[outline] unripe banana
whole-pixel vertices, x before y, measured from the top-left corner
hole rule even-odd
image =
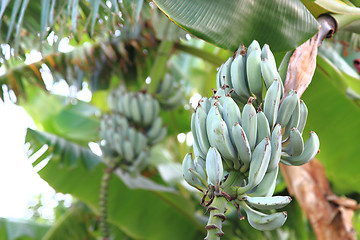
[[[270,49],[268,44],[264,44],[262,49],[261,52],[261,59],[266,59],[270,62],[269,63],[276,67],[276,62],[273,54]]]
[[[208,113],[211,107],[211,104],[208,98],[206,97],[204,97],[200,99],[199,104],[200,105],[201,105],[205,112]]]
[[[140,124],[142,119],[141,115],[140,102],[139,104],[137,94],[135,94],[131,97],[130,102],[130,111],[131,115],[130,115],[132,120],[136,123]]]
[[[147,143],[147,139],[145,135],[142,133],[138,131],[137,131],[135,143],[134,148],[136,156],[137,155],[145,149]]]
[[[224,79],[222,79],[221,75],[221,71],[225,63],[223,63],[217,70],[216,81],[216,85],[217,89],[221,89],[219,88],[223,87],[224,83]]]
[[[148,163],[149,155],[147,151],[142,151],[137,155],[136,159],[133,162],[131,166],[129,166],[129,172],[136,173],[136,172],[140,172],[147,167]]]
[[[236,95],[243,101],[245,101],[251,96],[249,88],[247,81],[246,70],[246,61],[244,45],[241,45],[238,50],[234,60],[231,65],[231,78],[232,86],[234,89]]]
[[[246,57],[248,57],[251,52],[255,51],[255,50],[260,52],[261,54],[261,48],[258,42],[259,41],[253,40],[251,44],[248,46],[246,54]]]
[[[280,106],[277,119],[277,123],[278,123],[283,127],[285,127],[289,121],[296,106],[299,100],[297,93],[295,91],[291,91],[288,96],[286,96]]]
[[[298,129],[294,128],[292,128],[290,132],[289,144],[285,147],[284,147],[283,151],[284,151],[290,156],[297,156],[301,155],[304,149],[304,144],[302,136]]]
[[[134,159],[135,155],[133,147],[131,143],[128,139],[126,139],[123,141],[122,148],[123,155],[125,159],[126,160],[129,162],[132,162]]]
[[[307,163],[313,159],[316,155],[318,153],[320,144],[319,139],[316,133],[312,131],[311,130],[309,139],[305,142],[304,149],[304,150],[301,155],[297,156],[288,156],[282,155],[281,160],[281,162],[287,165],[291,165],[298,166]]]
[[[175,94],[168,98],[164,101],[164,107],[165,105],[167,109],[171,109],[176,107],[182,104],[184,99],[183,96],[183,92],[184,94],[183,88],[182,88],[175,90]]]
[[[190,185],[196,188],[201,191],[202,188],[205,188],[200,181],[190,170],[191,169],[195,169],[195,166],[192,158],[192,154],[190,153],[189,153],[185,155],[182,165],[182,170],[183,176],[186,182]]]
[[[271,146],[269,138],[265,138],[258,144],[252,154],[251,159],[249,170],[248,182],[246,186],[242,187],[239,187],[237,192],[239,196],[240,195],[250,190],[259,184],[262,180],[267,170],[269,163],[271,155]]]
[[[191,119],[191,130],[193,137],[193,148],[195,156],[196,156],[200,155],[204,160],[206,156],[206,155],[207,154],[203,153],[199,146],[199,144],[197,134],[197,129],[195,125],[195,120],[196,116],[195,113],[193,113]]]
[[[308,110],[306,104],[305,105],[304,101],[300,100],[300,117],[298,127],[297,127],[301,134],[302,132],[303,134],[303,131],[305,127],[308,114]]]
[[[277,175],[278,177],[279,166],[278,166],[273,170],[271,171],[266,173],[262,181],[254,188],[248,192],[247,193],[248,196],[257,197],[268,197],[273,195],[276,185]]]
[[[123,113],[127,118],[131,118],[130,103],[132,96],[132,92],[124,92],[121,97],[120,101],[124,102],[123,103],[122,105]]]
[[[250,146],[252,150],[255,148],[257,135],[257,120],[256,111],[252,103],[253,98],[249,98],[249,99],[248,103],[244,106],[242,113],[242,127],[244,130],[249,141]]]
[[[207,178],[206,171],[206,164],[204,160],[199,156],[197,156],[196,158],[195,156],[194,162],[195,170],[201,182],[203,182],[206,187]]]
[[[251,150],[250,145],[245,132],[239,123],[235,123],[233,127],[232,128],[232,135],[237,151],[239,157],[244,166],[245,167],[241,167],[241,171],[246,171],[249,165],[250,165],[251,155]]]
[[[197,135],[197,139],[199,144],[199,146],[203,153],[207,152],[210,146],[210,145],[207,134],[206,123],[207,114],[204,110],[201,105],[197,107],[195,115],[195,126]]]
[[[267,89],[272,85],[273,81],[278,80],[280,84],[281,88],[281,98],[283,95],[284,91],[284,87],[282,81],[276,68],[277,67],[271,64],[268,59],[262,59],[261,64],[261,71],[264,81],[265,85]]]
[[[288,196],[284,196],[264,197],[255,197],[245,196],[241,198],[241,199],[245,201],[255,208],[261,210],[269,210],[282,208],[289,204],[291,202],[292,198]]]
[[[277,119],[280,101],[281,91],[281,89],[279,81],[274,81],[270,87],[268,89],[265,96],[263,109],[264,113],[267,118],[268,119],[270,128],[272,128],[275,124]]]
[[[281,125],[277,124],[274,128],[271,135],[271,156],[269,164],[267,171],[269,172],[274,170],[274,169],[278,167],[280,161],[282,150],[282,130]]]
[[[147,126],[152,122],[155,115],[154,114],[155,111],[152,97],[147,93],[145,93],[144,96],[144,101],[142,104],[143,108],[142,109],[143,115],[142,113],[143,121],[143,125],[146,126]]]
[[[175,83],[175,81],[171,75],[167,73],[168,74],[165,74],[164,78],[161,82],[158,87],[157,94],[158,95],[163,98],[167,98],[171,96],[173,92]]]
[[[285,130],[283,134],[283,140],[284,140],[289,137],[290,131],[293,128],[297,128],[299,123],[300,117],[300,100],[299,98],[295,107],[291,117],[288,123],[285,127]]]
[[[220,184],[220,180],[221,182],[223,178],[223,168],[221,156],[220,154],[215,147],[210,147],[208,152],[206,156],[206,172],[208,179],[208,184],[210,184],[214,186],[218,189]]]
[[[221,154],[224,158],[233,162],[235,170],[240,168],[240,163],[238,159],[230,138],[226,123],[222,119],[217,106],[213,105],[210,109],[206,123],[207,134],[209,139],[210,145],[215,147]]]
[[[231,130],[234,124],[237,123],[241,123],[241,114],[240,110],[238,106],[232,98],[226,95],[223,107],[223,115],[222,113],[223,118],[227,125],[228,129],[230,132],[229,133],[233,143],[234,143],[234,140],[231,135]]]
[[[157,117],[153,122],[150,128],[149,129],[146,134],[149,139],[154,139],[158,136],[159,136],[160,133],[162,128],[162,119],[161,117]]]
[[[247,218],[250,225],[254,228],[261,231],[272,230],[281,227],[285,222],[287,218],[287,213],[285,212],[281,212],[270,214],[265,214],[255,210],[251,208],[243,201],[241,201],[240,204],[244,209],[247,215]]]
[[[158,136],[153,139],[151,139],[149,143],[150,145],[154,145],[160,142],[166,137],[167,133],[167,128],[163,127],[160,132]]]
[[[221,70],[220,75],[221,80],[220,83],[222,88],[224,88],[225,92],[225,94],[229,93],[229,91],[233,88],[231,80],[231,64],[232,66],[233,57],[230,57],[224,64]]]
[[[270,130],[268,121],[265,115],[262,111],[259,111],[257,114],[257,139],[256,144],[259,144],[264,138],[269,137],[270,137]]]
[[[116,132],[113,135],[113,144],[112,142],[115,151],[120,155],[123,155],[122,144],[123,144],[123,140],[120,134]]]
[[[246,62],[246,69],[248,84],[251,93],[253,93],[256,97],[259,104],[262,100],[262,96],[263,82],[261,72],[261,57],[260,55],[261,53],[259,49],[255,48],[251,51],[249,46]]]

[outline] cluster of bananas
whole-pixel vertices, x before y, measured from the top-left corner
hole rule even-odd
[[[236,54],[235,60],[229,65],[229,59],[218,71],[217,83],[222,86],[209,98],[202,98],[192,116],[191,123],[191,129],[194,139],[193,148],[195,159],[190,153],[185,156],[182,167],[184,179],[192,186],[205,193],[204,197],[216,198],[223,196],[238,208],[242,207],[246,213],[250,225],[259,230],[269,230],[277,228],[283,225],[287,217],[286,212],[266,213],[260,212],[285,207],[292,199],[287,196],[273,196],[279,169],[279,162],[289,165],[302,165],[313,159],[319,150],[319,139],[315,132],[310,132],[310,136],[304,145],[302,134],[308,113],[305,103],[300,99],[295,91],[291,91],[280,101],[284,94],[283,85],[278,76],[275,60],[266,44],[261,53],[255,40],[250,46],[245,58],[245,51],[243,47]],[[222,235],[221,224],[215,224],[211,214],[207,226],[208,234]],[[254,107],[254,96],[261,99],[263,82],[262,76],[267,87],[267,91],[263,100],[257,102],[258,107],[262,105],[263,109]],[[220,209],[212,203],[209,210]],[[258,76],[254,78],[255,63],[257,67]],[[261,60],[261,55],[271,57],[270,61],[265,57]],[[216,192],[209,195],[209,188]],[[236,91],[235,87],[243,83]],[[261,84],[256,83],[259,77]],[[242,60],[242,65],[236,62]],[[239,108],[239,101],[243,109]],[[222,214],[215,214],[213,218]],[[268,68],[262,65],[273,66]],[[271,78],[264,77],[271,75]]]
[[[134,93],[126,91],[125,86],[121,86],[110,94],[108,101],[112,113],[103,116],[100,123],[100,136],[106,141],[102,146],[104,154],[113,158],[120,158],[121,167],[131,173],[137,173],[144,169],[147,165],[149,147],[163,140],[167,133],[166,129],[162,123],[162,119],[159,115],[159,102],[147,93],[139,92]]]
[[[166,74],[164,78],[159,85],[156,93],[156,97],[160,103],[162,109],[166,110],[170,110],[175,108],[183,104],[184,99],[183,94],[184,96],[184,90],[180,85],[174,78],[171,74]]]
[[[279,74],[276,68],[276,64],[275,59],[268,45],[266,43],[261,50],[259,43],[255,39],[246,50],[243,44],[239,48],[234,56],[229,58],[226,62],[221,65],[216,76],[216,83],[218,90],[225,85],[229,87],[225,90],[227,95],[231,89],[235,89],[231,96],[235,99],[241,102],[246,102],[251,96],[256,98],[257,103],[261,103],[263,94],[263,86],[264,82],[267,90],[275,79],[279,80],[283,94],[284,87]]]

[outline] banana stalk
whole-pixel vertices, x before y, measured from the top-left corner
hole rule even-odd
[[[225,234],[222,230],[222,223],[226,218],[224,214],[226,211],[227,199],[223,196],[217,195],[216,194],[212,203],[208,208],[210,212],[210,216],[207,224],[205,228],[207,231],[207,235],[205,239],[206,240],[220,240],[220,238]]]

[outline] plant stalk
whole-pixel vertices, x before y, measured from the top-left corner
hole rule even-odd
[[[205,239],[206,240],[220,240],[220,238],[225,234],[222,230],[222,222],[226,220],[225,214],[226,210],[227,200],[224,196],[219,195],[215,195],[214,199],[210,206],[209,205],[208,210],[210,213],[209,219],[207,224],[205,228],[207,231],[207,235]]]

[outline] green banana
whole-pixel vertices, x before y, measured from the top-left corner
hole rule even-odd
[[[183,176],[186,182],[190,185],[196,188],[201,191],[202,188],[205,188],[198,177],[191,172],[190,169],[195,169],[195,166],[192,157],[192,155],[193,154],[189,153],[185,155],[182,165],[182,170]]]
[[[224,79],[221,76],[221,72],[223,67],[225,63],[223,63],[217,70],[216,81],[216,85],[217,89],[221,89],[219,88],[223,87],[224,83]]]
[[[300,100],[300,117],[298,127],[297,127],[301,134],[302,132],[303,134],[303,131],[305,127],[308,114],[308,110],[306,104],[305,105],[304,101]]]
[[[206,113],[208,113],[211,107],[211,104],[208,98],[206,97],[204,97],[200,99],[199,104],[200,105],[201,105]]]
[[[244,130],[249,141],[250,146],[252,150],[255,148],[257,135],[257,120],[256,111],[253,105],[252,104],[252,100],[255,98],[249,98],[249,99],[248,103],[244,106],[242,113],[242,127]]]
[[[273,82],[273,81],[278,80],[280,84],[281,90],[281,98],[283,95],[284,91],[284,87],[282,81],[276,68],[276,66],[272,65],[268,59],[262,59],[261,64],[261,71],[264,81],[265,85],[267,89],[270,87]]]
[[[142,103],[143,107],[142,112],[144,113],[142,114],[143,120],[143,124],[144,126],[148,126],[151,122],[152,123],[154,116],[154,105],[152,101],[152,97],[147,93],[144,94],[144,100],[146,100]]]
[[[268,121],[264,113],[265,112],[260,111],[256,114],[257,120],[257,139],[256,144],[259,144],[264,138],[269,137],[270,137],[270,130]]]
[[[197,135],[197,129],[195,125],[195,120],[196,116],[195,113],[193,113],[191,119],[191,130],[193,137],[193,148],[195,156],[196,156],[200,155],[204,160],[206,156],[206,155],[200,148]]]
[[[143,151],[142,150],[146,147],[147,141],[147,140],[146,136],[142,133],[138,131],[135,132],[137,132],[136,137],[136,138],[134,146],[134,150],[136,155],[141,154],[139,153]]]
[[[246,196],[246,195],[240,199],[244,200],[253,207],[260,210],[269,210],[282,208],[289,204],[292,201],[291,197],[287,196],[283,196],[263,197],[256,197]]]
[[[268,44],[264,44],[262,49],[261,52],[261,59],[267,59],[271,65],[272,64],[276,69],[276,62],[273,54],[270,49]]]
[[[268,119],[270,128],[273,128],[276,122],[279,108],[281,93],[281,89],[279,81],[274,81],[270,87],[268,89],[265,96],[263,108],[265,115]]]
[[[231,80],[231,67],[233,59],[233,57],[230,57],[224,64],[221,70],[220,75],[221,80],[220,83],[222,88],[224,88],[226,94],[233,88]],[[226,85],[227,87],[223,86]]]
[[[207,152],[210,146],[210,145],[207,134],[206,123],[207,114],[201,105],[197,107],[195,114],[195,125],[197,136],[198,143],[200,148],[204,153]]]
[[[231,65],[231,80],[232,86],[234,89],[235,94],[242,100],[245,101],[251,96],[249,88],[247,81],[246,70],[246,58],[244,54],[244,45],[241,45],[238,50],[234,60],[233,61]]]
[[[164,77],[160,84],[159,84],[157,92],[157,95],[161,96],[163,98],[167,98],[171,96],[169,95],[172,95],[174,89],[175,83],[175,81],[171,75],[167,73]]]
[[[290,132],[289,144],[288,145],[286,148],[284,146],[283,151],[284,151],[290,156],[297,156],[301,155],[304,150],[304,144],[302,136],[298,129],[294,128],[292,128]]]
[[[123,155],[125,159],[126,160],[130,162],[132,162],[134,159],[135,155],[133,147],[131,143],[128,139],[126,139],[123,141],[122,148]]]
[[[239,196],[240,195],[250,190],[259,184],[262,180],[267,170],[271,155],[271,146],[269,138],[265,138],[257,145],[252,154],[251,159],[249,170],[248,180],[247,185],[243,187],[239,187],[237,192]]]
[[[279,166],[278,166],[273,170],[271,171],[266,173],[262,181],[254,188],[247,192],[248,197],[249,196],[256,197],[268,197],[273,195],[276,185],[277,175],[278,177]]]
[[[289,121],[285,127],[285,130],[283,134],[283,140],[284,140],[289,137],[290,131],[293,128],[297,128],[300,121],[300,99],[298,98],[296,105]]]
[[[116,132],[113,135],[113,148],[119,155],[123,155],[122,144],[123,144],[123,140],[120,134]]]
[[[202,183],[206,186],[207,178],[206,171],[206,167],[205,162],[200,156],[196,156],[194,160],[195,171],[196,171],[198,176]]]
[[[261,231],[272,230],[273,230],[282,226],[285,222],[287,218],[287,213],[285,212],[279,212],[271,214],[265,214],[255,210],[249,207],[244,201],[240,201],[239,203],[241,207],[243,207],[247,215],[247,218],[250,225],[254,228]]]
[[[274,170],[274,169],[278,167],[280,161],[282,150],[282,130],[281,125],[277,124],[274,128],[271,135],[271,156],[269,164],[267,171],[269,172]]]
[[[304,149],[301,155],[297,156],[290,156],[282,155],[281,160],[281,162],[287,165],[299,166],[309,162],[310,161],[315,157],[319,150],[320,144],[319,139],[316,133],[312,131],[311,130],[310,135],[310,136],[306,142],[305,141]]]
[[[127,118],[131,119],[131,105],[130,107],[131,98],[133,97],[133,93],[131,92],[124,92],[122,97],[123,105],[123,111],[124,109],[123,113]]]
[[[251,155],[251,150],[250,145],[245,132],[239,123],[235,123],[233,127],[232,128],[232,137],[234,140],[235,145],[239,157],[244,166],[245,167],[241,167],[241,171],[246,171],[249,165],[250,165]]]
[[[280,106],[277,119],[277,123],[278,123],[283,127],[285,127],[289,121],[296,106],[296,103],[297,105],[299,99],[297,94],[296,91],[291,91],[288,96],[286,96]]]
[[[239,169],[240,164],[230,138],[226,123],[223,121],[216,105],[213,105],[210,110],[206,122],[207,135],[209,139],[210,145],[216,147],[217,149],[225,159],[232,161],[235,169]]]
[[[234,143],[234,139],[232,138],[231,131],[232,128],[235,123],[241,123],[241,114],[240,110],[238,106],[232,98],[226,95],[223,107],[223,115],[222,113],[223,118],[227,125],[232,142]]]
[[[154,145],[160,142],[166,137],[167,133],[167,128],[163,127],[159,133],[159,135],[153,139],[150,140],[150,145]]]
[[[160,134],[162,127],[162,119],[161,117],[157,117],[153,122],[146,134],[149,139],[154,139]]]
[[[174,108],[182,104],[183,100],[184,100],[183,95],[184,93],[183,88],[182,88],[175,90],[175,94],[168,98],[164,102],[164,104],[168,110],[169,109]]]
[[[249,54],[254,51],[259,51],[261,55],[261,48],[258,42],[259,41],[253,40],[251,44],[248,46],[246,54],[246,57],[249,57]]]
[[[207,151],[206,160],[206,172],[208,183],[214,186],[218,189],[220,184],[220,180],[221,182],[223,178],[223,168],[221,156],[220,154],[215,147],[210,147],[208,153]]]
[[[250,46],[247,53],[250,54],[247,56],[246,63],[246,69],[248,84],[251,93],[253,93],[256,97],[259,104],[262,100],[262,96],[263,82],[261,72],[261,58],[260,54],[261,54],[260,50],[255,48],[254,49],[253,51],[250,51]]]

